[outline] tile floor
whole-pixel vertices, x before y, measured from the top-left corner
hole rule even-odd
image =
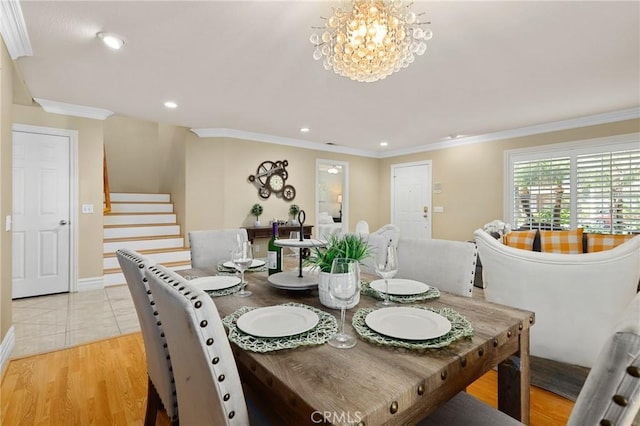
[[[10,358],[15,358],[64,348],[140,330],[137,315],[127,285],[122,285],[96,290],[20,299],[12,301],[13,317],[13,325],[15,329],[15,345]]]

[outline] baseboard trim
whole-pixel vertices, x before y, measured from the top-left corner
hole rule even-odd
[[[104,288],[104,279],[102,275],[98,277],[94,277],[81,279],[78,280],[78,291],[84,291],[95,290]]]
[[[8,330],[5,336],[0,344],[0,377],[4,377],[5,368],[8,362],[11,353],[15,345],[15,330],[13,325]]]

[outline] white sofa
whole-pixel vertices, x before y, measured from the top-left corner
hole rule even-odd
[[[533,311],[535,315],[535,325],[531,328],[530,351],[532,355],[581,366],[592,367],[599,351],[627,306],[636,294],[640,277],[640,237],[633,238],[613,249],[601,252],[581,254],[563,254],[528,251],[505,246],[479,228],[475,233],[479,257],[482,262],[485,287],[485,296],[488,301]]]

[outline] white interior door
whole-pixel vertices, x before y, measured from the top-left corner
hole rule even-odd
[[[422,162],[391,165],[391,171],[392,207],[391,222],[400,227],[400,238],[420,238],[424,239],[431,238],[431,162]]]
[[[70,138],[66,136],[17,131],[13,131],[13,245],[12,249],[13,289],[13,298],[17,298],[70,291]]]

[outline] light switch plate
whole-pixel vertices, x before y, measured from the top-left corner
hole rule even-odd
[[[5,219],[5,231],[10,231],[12,226],[12,217],[9,215],[7,215]]]
[[[442,206],[434,206],[434,212],[437,213],[443,213],[444,211],[444,207]]]
[[[82,213],[85,214],[90,214],[94,212],[94,208],[93,204],[82,204]]]

